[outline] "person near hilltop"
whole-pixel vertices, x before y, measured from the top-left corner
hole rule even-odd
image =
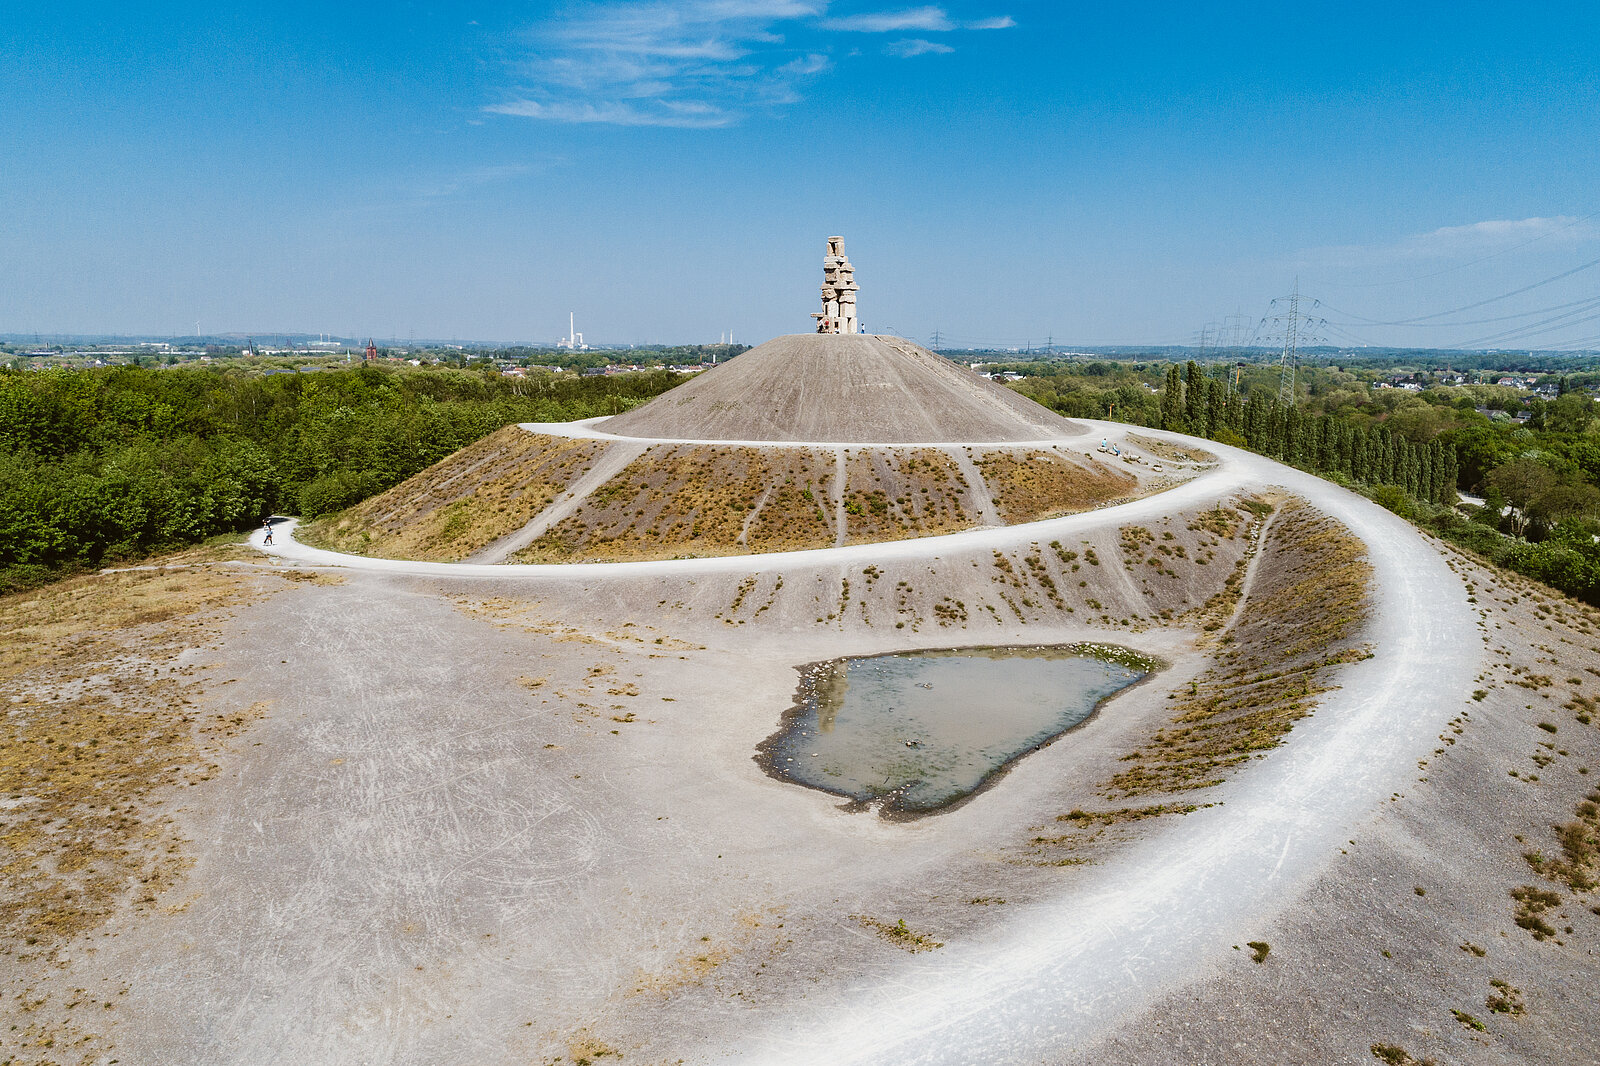
[[[271,519],[266,519],[263,524],[263,529],[265,534],[264,539],[264,545],[273,545],[273,533]]]

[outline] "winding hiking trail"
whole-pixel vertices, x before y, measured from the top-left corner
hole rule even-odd
[[[1173,489],[1117,506],[1026,525],[981,528],[935,537],[772,554],[645,562],[539,565],[410,562],[344,555],[299,544],[290,521],[279,524],[277,543],[261,550],[291,563],[400,578],[486,580],[561,596],[576,583],[592,593],[723,574],[781,571],[790,582],[839,567],[939,560],[945,567],[977,555],[1165,516],[1243,489],[1277,487],[1297,495],[1343,524],[1364,543],[1373,572],[1372,658],[1343,668],[1340,688],[1321,696],[1316,714],[1298,725],[1283,746],[1224,787],[1224,802],[1162,827],[1077,876],[1054,898],[1010,910],[994,934],[903,959],[889,980],[868,980],[751,1009],[738,1027],[709,1028],[701,1047],[680,1049],[685,1061],[801,1063],[912,1063],[1049,1060],[1085,1048],[1153,999],[1202,973],[1292,901],[1363,819],[1414,780],[1414,767],[1469,694],[1482,657],[1482,645],[1461,579],[1449,570],[1439,550],[1405,521],[1351,492],[1259,456],[1192,438],[1138,431],[1215,452],[1220,463]],[[1120,438],[1131,427],[1087,422],[1089,439]],[[605,439],[591,424],[527,428]],[[324,1061],[358,1061],[350,1047]],[[902,832],[934,834],[927,822]]]

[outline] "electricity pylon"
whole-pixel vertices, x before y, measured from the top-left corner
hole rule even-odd
[[[1300,351],[1304,348],[1326,343],[1326,339],[1318,334],[1327,324],[1325,319],[1311,317],[1301,311],[1302,300],[1297,279],[1290,295],[1272,300],[1268,312],[1258,328],[1258,334],[1264,334],[1266,339],[1277,339],[1281,340],[1279,403],[1284,406],[1294,405],[1296,397],[1296,378]],[[1319,300],[1311,299],[1308,305],[1313,309],[1321,305]]]

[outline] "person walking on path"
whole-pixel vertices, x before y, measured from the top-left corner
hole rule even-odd
[[[265,535],[263,545],[273,545],[273,533],[271,519],[264,520],[263,528]]]

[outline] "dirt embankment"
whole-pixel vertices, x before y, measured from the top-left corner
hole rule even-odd
[[[651,448],[617,475],[590,493],[577,509],[514,557],[515,562],[558,562],[591,559],[657,558],[820,547],[834,543],[834,520],[828,488],[835,474],[832,452],[801,449],[759,449],[734,446],[660,445]]]
[[[342,512],[304,525],[297,534],[308,543],[338,551],[382,557],[454,562],[520,528],[549,506],[606,449],[604,443],[532,434],[512,424],[454,454],[387,491]]]
[[[1217,456],[1209,452],[1193,446],[1176,444],[1143,434],[1129,433],[1127,439],[1129,443],[1137,445],[1156,458],[1170,462],[1208,464],[1217,462]]]
[[[858,447],[836,450],[755,448],[732,445],[657,445],[587,497],[579,508],[514,557],[517,562],[617,561],[784,551],[832,546],[842,521],[845,543],[879,542],[947,533],[979,524],[979,491],[989,494],[1010,521],[1019,522],[1088,509],[1137,494],[1138,481],[1116,469],[1037,450],[978,452],[996,473],[986,488],[970,484],[957,462],[944,450]],[[842,517],[833,501],[842,497]],[[845,481],[839,492],[841,464]]]
[[[1370,656],[1359,640],[1368,609],[1371,573],[1362,544],[1340,526],[1301,502],[1290,500],[1268,529],[1261,558],[1242,611],[1222,638],[1212,666],[1175,703],[1172,724],[1157,731],[1106,788],[1110,799],[1185,791],[1219,783],[1226,770],[1279,744],[1296,721],[1311,712],[1316,694],[1327,690],[1334,667]]]
[[[798,626],[825,622],[840,628],[948,629],[954,640],[968,641],[985,630],[1022,624],[1078,623],[1131,632],[1171,624],[1190,624],[1189,613],[1204,611],[1235,585],[1254,546],[1253,533],[1260,519],[1232,500],[1212,510],[1171,516],[1138,531],[1156,545],[1148,554],[1163,561],[1161,566],[1142,565],[1147,555],[1126,553],[1129,533],[1113,528],[1070,540],[1037,541],[1009,551],[995,551],[945,567],[937,564],[889,569],[869,564],[788,581],[778,572],[753,573],[716,606],[716,617],[729,625],[761,621]],[[710,589],[700,592],[699,605],[712,601]]]
[[[1053,451],[1028,450],[1023,452],[989,451],[977,453],[974,457],[1002,517],[1010,524],[1034,521],[1096,508],[1115,500],[1136,495],[1137,479],[1122,471],[1089,461],[1080,461]]]
[[[848,544],[942,534],[977,525],[977,508],[971,497],[971,487],[952,457],[938,449],[901,450],[859,449],[848,453],[845,499]]]
[[[737,445],[656,444],[581,499],[568,499],[569,490],[581,492],[600,475],[578,482],[612,446],[606,442],[539,435],[511,425],[393,488],[337,515],[308,523],[299,535],[315,546],[364,555],[456,562],[525,528],[534,540],[511,557],[516,562],[621,561],[784,551],[935,535],[983,524],[986,508],[1006,522],[1026,522],[1102,506],[1166,486],[1153,479],[1143,490],[1138,479],[1104,463],[1052,449],[968,448],[960,458],[939,447],[760,448]],[[973,485],[962,467],[981,472]]]

